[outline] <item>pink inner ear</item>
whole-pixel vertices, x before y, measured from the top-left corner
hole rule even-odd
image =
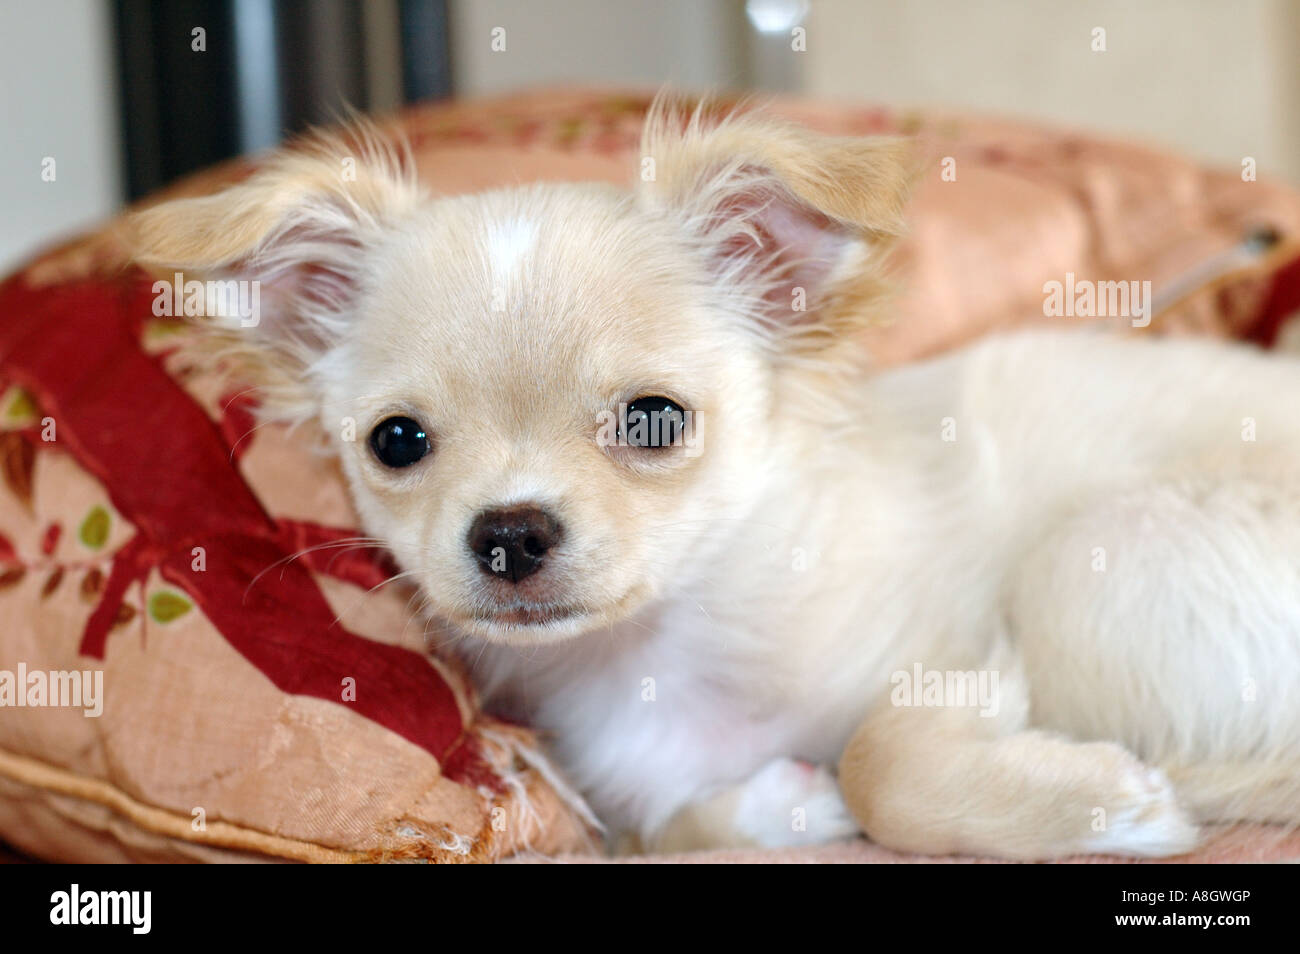
[[[754,266],[768,286],[763,298],[770,305],[772,316],[790,324],[807,320],[827,291],[827,279],[852,241],[852,233],[839,223],[809,206],[780,185],[765,186],[734,195],[725,205],[721,214],[725,217],[739,216],[744,218],[753,234],[740,233],[731,237],[724,246],[724,256],[754,254]],[[795,291],[798,287],[804,290],[804,311],[794,311]]]
[[[353,271],[361,249],[356,237],[343,230],[295,226],[283,232],[253,260],[237,263],[234,270],[242,277],[256,278],[260,284],[262,315],[259,332],[269,343],[291,341],[314,348],[324,347],[328,340],[327,329],[316,327],[310,315],[344,309],[355,294],[357,281]]]
[[[779,284],[767,297],[774,305],[790,308],[794,287],[805,288],[809,310],[827,292],[827,280],[851,241],[848,231],[833,220],[796,201],[789,203],[774,201],[760,214],[759,227],[770,236],[773,246],[780,249],[776,263],[781,277]],[[795,321],[803,313],[795,312]]]

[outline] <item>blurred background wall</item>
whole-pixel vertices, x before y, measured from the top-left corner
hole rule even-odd
[[[1253,156],[1261,175],[1300,180],[1300,0],[669,0],[6,0],[0,4],[0,205],[0,266],[8,266],[41,244],[105,216],[126,199],[227,154],[264,148],[284,134],[336,115],[344,103],[379,112],[438,95],[479,95],[540,84],[572,83],[760,89],[895,105],[956,106],[1027,116],[1135,137],[1232,167]],[[58,162],[54,182],[41,178],[47,156]],[[203,27],[205,50],[193,50],[193,28]]]
[[[1176,148],[1205,160],[1237,167],[1245,155],[1256,158],[1261,172],[1300,182],[1300,4],[1293,0],[1041,0],[973,0],[964,4],[930,0],[897,4],[881,0],[814,0],[808,17],[809,53],[804,57],[801,89],[811,94],[848,98],[877,98],[888,103],[962,106],[1023,115],[1122,134]],[[1104,29],[1105,51],[1094,51],[1093,30]]]
[[[11,0],[0,5],[0,270],[44,242],[110,214],[120,203],[123,195],[109,7],[93,0]],[[45,157],[56,158],[53,183],[42,178]]]

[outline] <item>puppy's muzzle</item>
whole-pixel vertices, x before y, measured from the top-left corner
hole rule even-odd
[[[534,505],[523,505],[509,508],[484,511],[477,516],[470,528],[467,542],[484,572],[495,578],[517,583],[541,569],[548,552],[560,542],[563,534],[561,525],[547,512]]]

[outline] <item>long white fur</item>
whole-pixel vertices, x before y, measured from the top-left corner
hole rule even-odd
[[[366,530],[390,542],[492,703],[541,727],[560,763],[612,831],[629,830],[660,846],[779,844],[843,836],[850,815],[877,840],[904,849],[1042,858],[1090,850],[1161,856],[1190,849],[1204,820],[1300,821],[1300,363],[1242,347],[1037,329],[895,371],[867,373],[850,333],[877,319],[880,248],[900,228],[905,172],[896,143],[824,141],[745,115],[715,125],[660,109],[645,138],[658,173],[633,196],[601,186],[537,186],[432,200],[391,162],[366,162],[360,192],[329,178],[343,145],[289,157],[219,201],[180,202],[143,214],[141,260],[156,265],[283,274],[324,261],[334,278],[243,343],[275,367],[276,413],[319,420],[340,456]],[[466,527],[480,510],[523,501],[548,507],[566,526],[565,541],[525,595],[506,598],[481,573],[465,544]],[[593,443],[596,415],[643,393],[678,395],[706,424],[699,457],[621,455]],[[993,670],[1000,676],[998,713],[891,705],[892,677],[919,664],[927,671]],[[417,416],[435,436],[435,454],[406,472],[385,472],[364,445],[337,437],[340,419],[368,428],[395,412]],[[773,311],[771,295],[793,276],[816,282],[808,315]],[[521,600],[574,614],[527,626],[492,619]],[[799,765],[840,767],[840,800],[828,773]],[[243,237],[204,243],[194,231]]]

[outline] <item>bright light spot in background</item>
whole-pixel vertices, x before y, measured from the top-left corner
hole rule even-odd
[[[747,0],[746,13],[751,23],[758,32],[766,34],[784,34],[800,24],[808,13],[809,5],[808,0]]]

